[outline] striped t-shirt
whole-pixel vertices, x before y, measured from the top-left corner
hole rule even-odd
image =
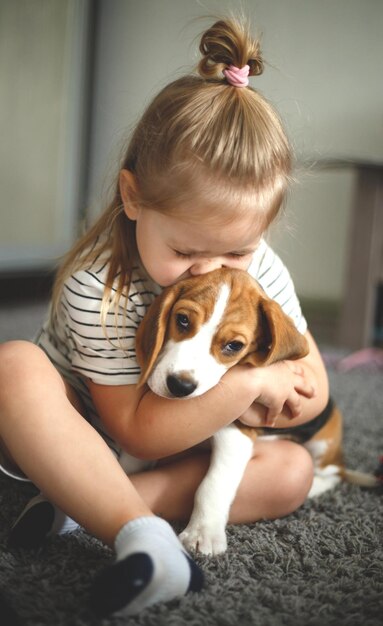
[[[79,393],[87,409],[90,422],[105,436],[105,432],[94,408],[84,379],[88,378],[97,384],[112,385],[137,384],[141,371],[136,361],[135,338],[137,329],[149,306],[156,296],[161,292],[162,288],[152,281],[141,267],[134,268],[131,281],[128,298],[122,297],[117,310],[111,310],[107,315],[106,334],[101,323],[101,306],[108,266],[98,261],[89,269],[78,271],[66,280],[62,293],[57,317],[52,321],[48,318],[35,341],[45,352],[60,372]],[[262,239],[255,253],[248,271],[259,283],[269,297],[278,302],[286,314],[290,316],[298,330],[302,333],[306,331],[307,325],[301,311],[292,280],[286,267],[263,239]],[[110,445],[117,450],[110,440]]]

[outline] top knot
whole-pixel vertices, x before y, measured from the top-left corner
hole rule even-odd
[[[219,20],[202,35],[199,49],[203,57],[198,66],[198,71],[202,78],[222,78],[222,73],[230,84],[238,87],[247,86],[249,76],[261,75],[263,71],[263,61],[259,41],[253,39],[244,23],[236,20]],[[246,65],[248,69],[247,80],[246,86],[241,82],[242,78],[237,82],[238,73],[246,74]]]

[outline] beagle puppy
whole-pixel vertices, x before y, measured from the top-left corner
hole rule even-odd
[[[200,276],[185,279],[165,289],[150,306],[137,332],[136,345],[137,358],[141,368],[140,385],[147,384],[154,393],[167,398],[191,398],[201,395],[217,384],[228,369],[238,363],[264,367],[280,360],[303,358],[308,352],[307,341],[276,302],[268,298],[256,281],[245,271],[223,268]],[[231,505],[247,465],[253,454],[253,443],[256,438],[282,438],[301,443],[308,449],[314,460],[316,475],[309,496],[317,495],[332,487],[342,479],[368,486],[377,484],[376,477],[344,469],[341,450],[342,432],[342,416],[330,400],[326,410],[308,423],[284,429],[270,428],[251,428],[238,421],[218,431],[212,438],[212,453],[209,469],[195,495],[194,507],[189,523],[180,536],[185,547],[214,555],[224,552],[227,546],[225,529]]]

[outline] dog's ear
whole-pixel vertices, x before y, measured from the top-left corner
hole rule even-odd
[[[267,298],[261,298],[258,305],[258,321],[255,338],[256,348],[254,351],[245,356],[242,362],[251,364],[257,366],[262,366],[269,365],[277,361],[288,359],[291,360],[302,358],[308,354],[309,348],[307,340],[296,328],[292,320],[284,313],[279,304],[272,300]]]
[[[138,328],[136,339],[136,349],[137,361],[141,368],[141,374],[138,386],[144,385],[150,375],[154,364],[162,348],[165,338],[171,309],[179,296],[180,288],[176,285],[164,290],[151,304]]]

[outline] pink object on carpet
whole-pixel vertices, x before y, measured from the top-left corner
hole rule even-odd
[[[379,348],[370,347],[372,348],[366,348],[353,353],[339,360],[336,365],[336,368],[340,371],[346,372],[353,369],[362,367],[368,369],[383,369],[383,350]]]

